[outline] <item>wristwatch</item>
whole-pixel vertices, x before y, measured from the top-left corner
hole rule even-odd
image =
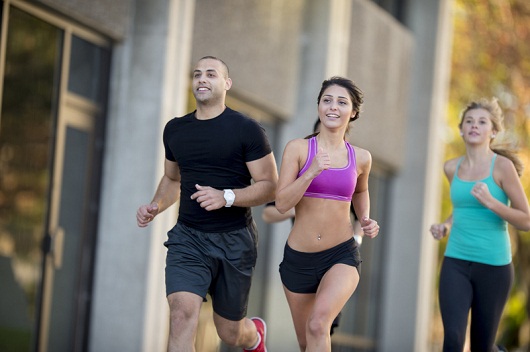
[[[226,202],[225,208],[226,207],[231,207],[233,204],[235,200],[235,196],[234,192],[230,189],[224,189],[224,198]]]

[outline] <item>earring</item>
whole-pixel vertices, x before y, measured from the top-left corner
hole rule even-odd
[[[496,134],[492,134],[491,139],[494,139],[496,136]]]

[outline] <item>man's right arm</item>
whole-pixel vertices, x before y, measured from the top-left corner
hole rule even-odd
[[[139,207],[137,211],[137,223],[139,227],[145,227],[153,220],[155,216],[174,204],[180,197],[180,170],[177,162],[174,162],[166,159],[164,166],[164,174],[158,185],[157,190],[150,204],[146,204]]]

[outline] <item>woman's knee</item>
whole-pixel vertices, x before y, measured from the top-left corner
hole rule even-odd
[[[443,351],[462,351],[465,343],[465,331],[463,332],[458,329],[446,328],[444,331],[444,336]]]
[[[317,337],[317,336],[321,336],[327,334],[329,334],[330,330],[330,327],[327,321],[324,316],[318,315],[314,315],[309,318],[309,319],[307,323],[307,333],[310,335]]]
[[[306,351],[307,345],[304,341],[304,343],[300,343],[299,341],[299,347],[301,352],[302,352]]]

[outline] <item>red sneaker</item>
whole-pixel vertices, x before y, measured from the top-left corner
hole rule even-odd
[[[266,335],[266,330],[267,330],[265,321],[262,319],[258,317],[252,317],[254,318],[250,318],[254,323],[257,329],[258,334],[259,334],[261,339],[259,344],[254,350],[247,349],[242,350],[245,352],[267,352],[267,349],[265,345]]]

